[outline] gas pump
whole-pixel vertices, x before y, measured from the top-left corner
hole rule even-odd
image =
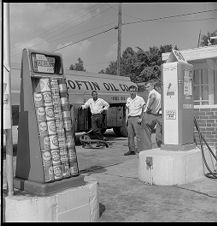
[[[37,51],[29,49],[24,49],[22,57],[21,68],[20,108],[19,117],[17,154],[16,165],[16,174],[14,180],[14,186],[21,190],[38,195],[45,195],[72,187],[85,184],[83,178],[79,173],[77,157],[72,129],[72,121],[68,96],[68,90],[66,85],[62,59],[61,55],[48,52]]]
[[[168,59],[166,63],[162,65],[162,73],[163,95],[163,135],[164,145],[162,145],[162,150],[190,150],[195,148],[193,133],[194,135],[194,114],[193,95],[192,91],[193,69],[193,65],[187,63],[181,53],[175,50],[173,50]]]
[[[195,146],[194,139],[194,112],[192,83],[193,77],[193,66],[185,61],[185,59],[179,51],[173,50],[172,51],[166,63],[162,64],[162,80],[163,88],[162,96],[163,101],[162,105],[163,121],[163,144],[160,148],[139,152],[139,164],[138,171],[139,179],[152,184],[161,185],[172,185],[188,183],[203,177],[203,164],[200,149]]]

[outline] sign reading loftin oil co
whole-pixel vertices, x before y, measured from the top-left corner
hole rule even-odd
[[[73,90],[91,90],[89,91],[96,90],[100,90],[114,92],[123,92],[128,91],[129,84],[127,84],[124,82],[114,82],[116,83],[110,82],[106,82],[98,79],[98,81],[77,80],[73,80],[69,79],[67,82],[70,89],[71,88]]]

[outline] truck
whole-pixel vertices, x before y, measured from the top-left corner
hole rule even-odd
[[[94,73],[89,72],[79,71],[64,69],[64,75],[66,79],[71,109],[72,118],[74,119],[74,132],[88,132],[91,128],[91,116],[90,109],[83,109],[78,108],[87,101],[91,96],[91,92],[95,89],[98,93],[98,97],[102,98],[110,104],[108,111],[104,114],[103,121],[103,125],[102,132],[112,128],[114,132],[117,136],[127,136],[127,130],[125,122],[126,112],[125,106],[127,97],[129,96],[128,89],[130,85],[137,85],[131,81],[129,77],[106,74]],[[12,117],[13,125],[18,125],[19,118],[20,86],[20,68],[11,68],[11,84],[12,106]]]

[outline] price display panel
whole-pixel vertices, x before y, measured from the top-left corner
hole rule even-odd
[[[60,56],[56,55],[55,56],[38,53],[34,53],[34,51],[31,55],[32,69],[34,73],[51,74],[55,74],[62,75],[63,73],[62,65]]]

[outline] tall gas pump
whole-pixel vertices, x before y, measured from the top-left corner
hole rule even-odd
[[[14,186],[21,190],[38,195],[45,195],[68,188],[85,184],[83,178],[79,173],[77,157],[75,147],[69,101],[68,100],[68,92],[63,69],[63,64],[61,55],[48,52],[41,52],[29,49],[24,49],[22,57],[21,68],[20,110],[19,115],[17,159],[16,160],[16,173],[14,181]]]
[[[139,179],[151,183],[158,185],[167,185],[184,184],[203,177],[202,159],[200,151],[194,143],[194,116],[193,93],[193,87],[192,83],[193,77],[193,65],[187,63],[181,53],[173,49],[166,63],[162,64],[162,91],[163,127],[163,145],[159,148],[140,152],[139,157]]]
[[[193,73],[193,65],[187,63],[181,53],[175,50],[173,50],[168,59],[166,63],[162,65],[162,75],[163,97],[163,135],[164,145],[162,145],[162,150],[172,150],[176,151],[183,150],[190,150],[195,148],[194,140],[193,136],[194,128],[194,111],[192,87]]]

